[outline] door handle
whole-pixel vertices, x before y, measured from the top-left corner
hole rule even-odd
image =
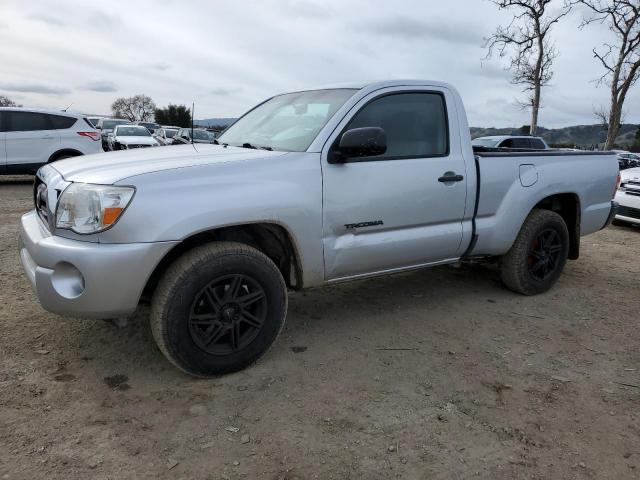
[[[438,181],[442,183],[457,182],[463,181],[464,180],[464,176],[463,175],[455,174],[455,172],[449,172],[451,171],[447,172],[444,172],[446,173],[442,176],[438,178]]]

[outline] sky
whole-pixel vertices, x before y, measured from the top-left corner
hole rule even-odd
[[[137,0],[101,2],[66,0],[2,0],[0,23],[0,93],[25,106],[58,109],[94,114],[109,114],[111,103],[118,97],[145,93],[159,106],[195,103],[195,118],[234,117],[274,94],[335,83],[410,78],[438,80],[453,84],[462,95],[471,126],[514,127],[529,123],[529,114],[519,107],[518,100],[525,99],[520,87],[510,84],[510,73],[504,69],[508,61],[498,58],[485,59],[484,39],[500,24],[506,25],[513,16],[500,10],[488,0],[411,1],[347,0],[269,0],[199,1]],[[553,39],[559,52],[551,84],[544,88],[539,124],[548,128],[597,123],[593,110],[608,103],[608,88],[595,82],[602,74],[602,68],[593,57],[592,48],[614,39],[604,26],[594,25],[583,31],[578,28],[583,13],[577,10],[554,27]],[[630,94],[626,103],[626,123],[640,123],[640,83]]]

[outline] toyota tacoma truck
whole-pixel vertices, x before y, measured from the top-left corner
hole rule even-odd
[[[24,269],[44,309],[56,314],[104,319],[127,317],[143,299],[150,299],[150,327],[161,351],[175,366],[194,376],[213,376],[242,369],[264,354],[280,333],[286,316],[288,291],[463,261],[498,261],[504,286],[528,296],[547,291],[558,279],[567,260],[579,257],[580,237],[606,227],[615,212],[612,200],[617,188],[618,164],[614,153],[521,150],[477,147],[474,153],[462,100],[454,88],[444,83],[411,80],[308,90],[274,96],[250,110],[220,136],[216,145],[194,144],[162,149],[141,149],[69,159],[41,167],[34,182],[34,210],[22,216],[19,250]]]

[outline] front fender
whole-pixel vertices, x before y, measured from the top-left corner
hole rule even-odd
[[[322,230],[322,187],[318,153],[292,153],[273,158],[253,160],[236,160],[221,164],[186,167],[145,174],[120,181],[118,184],[136,186],[136,196],[114,228],[100,234],[100,243],[124,243],[181,241],[198,233],[224,227],[257,223],[271,223],[280,225],[288,231],[296,247],[303,273],[304,285],[321,284],[323,277]]]

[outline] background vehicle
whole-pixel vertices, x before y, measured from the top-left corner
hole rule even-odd
[[[193,129],[193,143],[214,143],[215,138],[214,138],[213,134],[202,129]],[[187,144],[192,143],[191,138],[191,128],[181,128],[174,136],[172,142],[173,145]]]
[[[108,136],[108,147],[110,151],[159,146],[158,142],[152,137],[147,128],[140,125],[116,125],[113,131]]]
[[[153,134],[160,126],[159,124],[152,122],[147,122],[137,121],[139,122],[134,122],[134,124],[143,126],[148,129],[151,134]]]
[[[634,153],[626,152],[618,152],[617,155],[620,170],[624,170],[626,169],[640,167],[640,155]]]
[[[46,163],[74,156],[91,154],[100,152],[100,135],[84,117],[64,112],[55,112],[31,109],[3,107],[0,111],[0,173],[7,174],[32,174],[41,166]]]
[[[633,224],[640,225],[640,167],[623,170],[621,173],[621,182],[615,198],[619,205],[618,209],[616,213],[614,222],[617,224]]]
[[[161,127],[154,132],[153,137],[157,140],[160,145],[171,145],[174,136],[178,132],[179,128],[175,128]]]
[[[488,136],[486,137],[479,137],[472,140],[472,145],[480,147],[497,148],[528,149],[533,149],[540,150],[549,148],[545,141],[541,137],[523,136]]]
[[[259,358],[279,335],[286,314],[287,291],[461,261],[498,261],[505,286],[526,296],[545,292],[555,284],[567,260],[579,258],[580,237],[606,227],[613,214],[612,201],[619,173],[615,154],[552,151],[512,152],[472,147],[463,102],[454,87],[434,81],[397,80],[372,84],[296,92],[273,97],[247,113],[222,134],[217,145],[187,145],[166,149],[147,149],[94,157],[89,163],[70,159],[41,169],[35,182],[36,210],[23,216],[20,253],[25,271],[44,308],[56,313],[109,319],[134,312],[143,292],[151,297],[151,325],[156,342],[169,360],[185,372],[204,377],[239,370]]]
[[[86,117],[87,119],[91,124],[94,128],[98,125],[98,123],[102,117]]]
[[[123,119],[118,119],[104,118],[99,120],[96,129],[100,131],[101,135],[102,145],[103,150],[108,150],[108,146],[107,137],[113,130],[116,125],[120,125],[131,124],[131,122]]]

